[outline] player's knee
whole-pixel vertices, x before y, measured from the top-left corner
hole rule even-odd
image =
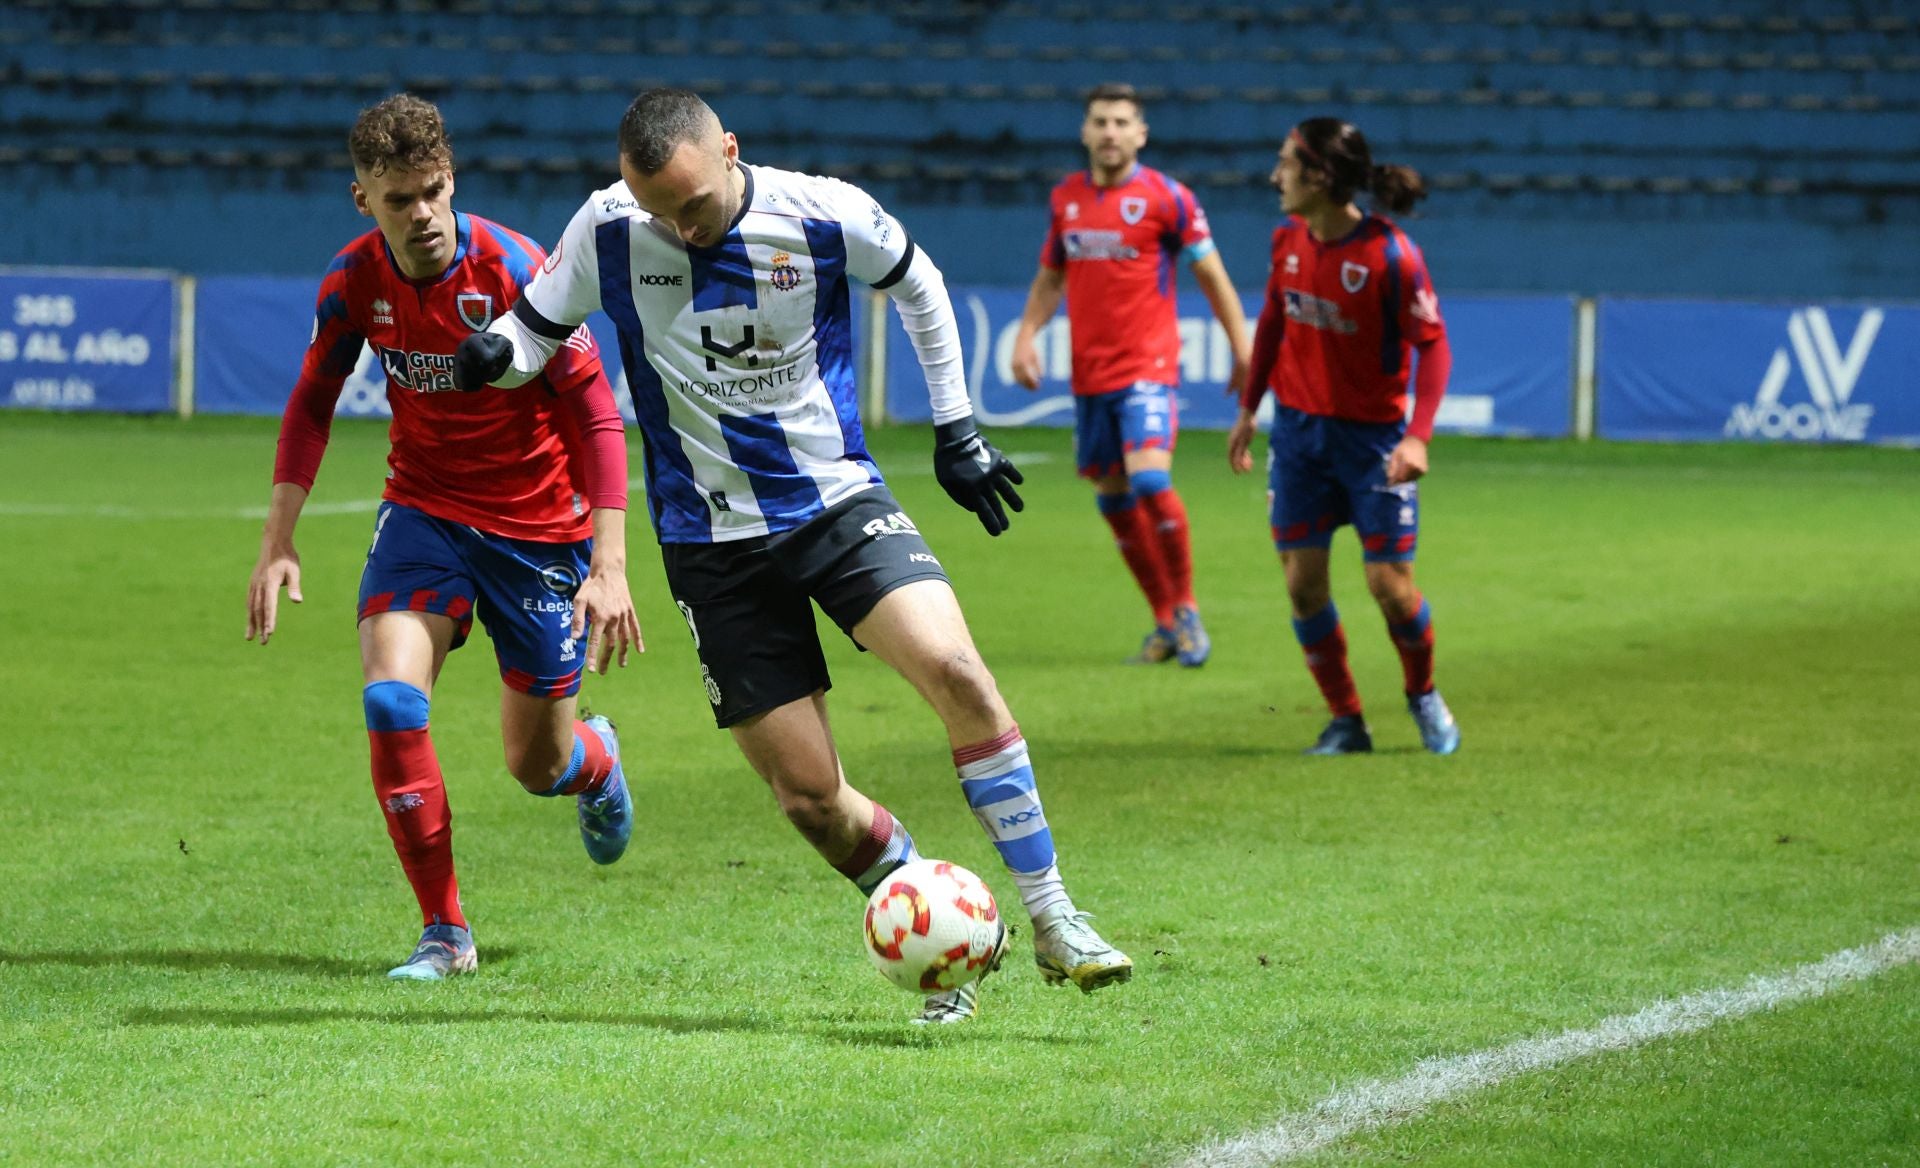
[[[1377,565],[1371,567],[1366,575],[1369,591],[1388,618],[1398,620],[1407,618],[1418,607],[1417,594],[1410,570],[1401,570],[1407,565]]]
[[[370,682],[363,690],[363,706],[367,728],[371,731],[386,732],[424,729],[428,724],[430,705],[427,694],[410,683],[391,680]]]
[[[1153,468],[1134,471],[1128,475],[1128,484],[1133,494],[1142,498],[1153,496],[1171,489],[1171,475],[1169,470],[1162,468]]]
[[[839,810],[838,783],[776,782],[772,785],[782,811],[790,823],[810,842],[818,843],[831,837]]]
[[[998,709],[999,697],[994,679],[976,654],[964,648],[956,648],[944,654],[937,660],[932,678],[932,687],[941,699],[938,703],[943,713],[974,718],[991,715]]]

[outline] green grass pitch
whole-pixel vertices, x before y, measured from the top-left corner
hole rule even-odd
[[[307,594],[266,649],[243,642],[243,599],[273,461],[271,420],[0,417],[0,1164],[1154,1165],[1308,1107],[1344,1084],[1403,1075],[1420,1059],[1483,1050],[1816,959],[1920,923],[1920,453],[1876,449],[1680,448],[1443,440],[1434,448],[1418,574],[1434,608],[1440,682],[1465,730],[1457,758],[1427,757],[1400,703],[1397,660],[1362,586],[1351,533],[1336,543],[1336,588],[1380,754],[1332,761],[1299,757],[1325,717],[1292,639],[1258,477],[1227,474],[1220,434],[1188,434],[1176,473],[1192,518],[1199,593],[1217,648],[1204,670],[1123,668],[1146,618],[1057,430],[998,435],[1026,464],[1028,510],[992,541],[933,484],[925,429],[880,430],[874,452],[952,574],[982,649],[1027,734],[1070,886],[1139,967],[1134,983],[1090,996],[1044,986],[1026,962],[1024,927],[975,1024],[929,1034],[906,1025],[915,1001],[882,983],[859,952],[859,896],[805,847],[708,715],[691,646],[636,513],[631,571],[649,651],[586,692],[621,724],[641,825],[625,860],[599,871],[582,854],[569,802],[528,799],[499,759],[496,671],[483,638],[452,658],[434,698],[434,733],[449,780],[463,890],[481,950],[480,974],[437,986],[388,984],[418,925],[368,784],[351,603],[385,454],[383,427],[340,422],[299,540]],[[1511,1081],[1337,1144],[1314,1164],[1920,1164],[1920,969],[1908,966],[1821,999]],[[848,775],[909,823],[924,851],[974,867],[1018,914],[1012,888],[958,794],[938,723],[907,686],[828,630],[833,715]]]

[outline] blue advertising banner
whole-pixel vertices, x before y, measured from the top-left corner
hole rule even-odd
[[[312,333],[318,281],[295,278],[208,278],[199,280],[196,307],[196,410],[209,413],[274,415],[281,412],[297,378]],[[344,385],[335,414],[341,417],[391,417],[385,373],[370,348],[363,348],[358,364]],[[602,359],[624,417],[630,425],[634,420],[614,328],[604,314],[596,314],[587,321],[600,346]]]
[[[123,275],[14,269],[0,271],[0,405],[30,408],[148,413],[172,411],[176,329],[173,279],[163,275]]]
[[[1920,307],[1770,305],[1605,298],[1598,305],[1597,433],[1609,439],[1920,443]]]
[[[1571,297],[1453,297],[1442,300],[1454,361],[1450,387],[1437,422],[1440,430],[1512,436],[1563,436],[1571,432],[1571,389],[1574,312]],[[1044,376],[1040,390],[1029,392],[1012,380],[1010,355],[1027,294],[1026,288],[955,286],[951,289],[967,361],[968,382],[978,418],[986,426],[1072,425],[1070,333],[1063,311],[1036,338]],[[1225,334],[1202,293],[1182,292],[1178,302],[1181,355],[1180,422],[1187,428],[1226,429],[1236,416],[1237,403],[1225,394],[1232,358]],[[931,418],[924,379],[897,313],[890,313],[886,403],[890,419],[922,422]],[[1262,297],[1241,293],[1252,323]]]

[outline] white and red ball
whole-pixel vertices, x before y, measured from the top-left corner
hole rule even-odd
[[[953,990],[978,978],[997,961],[1005,945],[1006,929],[991,891],[973,872],[947,861],[924,859],[902,866],[887,876],[870,896],[864,919],[864,942],[869,957],[884,976],[900,987],[920,994]]]

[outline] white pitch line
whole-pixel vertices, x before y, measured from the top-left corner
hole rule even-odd
[[[1634,1014],[1611,1017],[1589,1029],[1518,1041],[1503,1047],[1463,1055],[1421,1060],[1409,1074],[1395,1080],[1372,1080],[1336,1092],[1309,1109],[1249,1134],[1203,1146],[1180,1163],[1180,1168],[1251,1168],[1279,1163],[1315,1153],[1352,1136],[1415,1118],[1431,1107],[1519,1076],[1606,1052],[1629,1049],[1656,1040],[1697,1032],[1722,1021],[1825,995],[1838,988],[1920,960],[1920,926],[1772,976],[1755,976],[1744,986],[1703,991],[1654,1004]]]

